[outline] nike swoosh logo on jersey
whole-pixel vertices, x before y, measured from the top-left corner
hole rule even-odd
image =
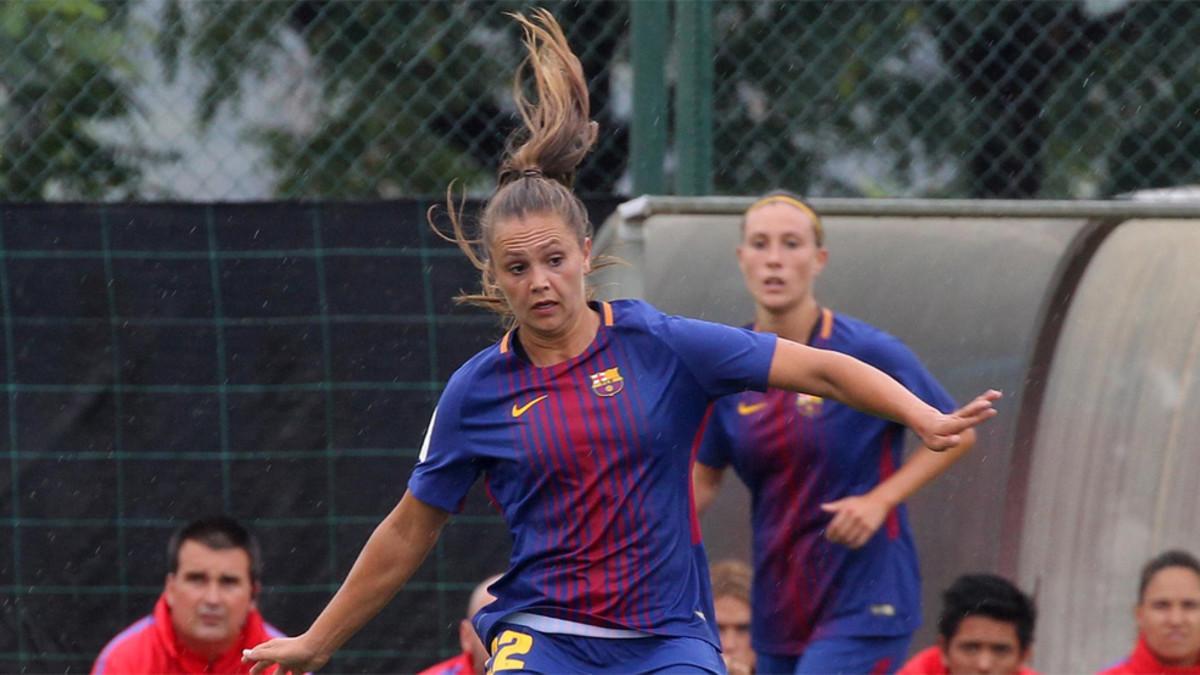
[[[513,418],[518,418],[535,405],[548,397],[548,395],[542,395],[521,406],[517,406],[514,402],[511,412]]]
[[[753,414],[764,408],[766,406],[766,402],[760,402],[752,404],[747,404],[742,402],[738,402],[737,411],[739,414],[744,416]]]

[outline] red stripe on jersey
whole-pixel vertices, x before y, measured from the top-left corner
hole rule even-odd
[[[615,414],[620,422],[617,427],[621,435],[621,441],[632,457],[640,456],[648,451],[642,444],[642,436],[638,424],[639,418],[637,411],[649,410],[641,397],[639,385],[636,379],[626,380],[624,392],[614,398],[619,399]],[[650,614],[651,590],[644,583],[636,587],[642,591],[633,597],[631,601],[637,616],[640,617],[640,626],[646,627],[650,625]],[[644,530],[648,522],[645,506],[648,495],[645,490],[631,490],[633,500],[632,521],[637,529]],[[626,353],[624,344],[614,340],[616,357],[631,367],[633,362]],[[649,575],[649,570],[642,569],[640,574]],[[691,478],[689,473],[685,478],[690,485]],[[631,479],[636,486],[636,477]],[[630,467],[635,464],[629,461]]]
[[[895,473],[894,449],[897,434],[895,426],[889,426],[883,435],[880,462],[880,483],[882,483]],[[897,507],[889,511],[885,522],[887,535],[890,540],[896,540],[900,534],[900,526]]]
[[[579,521],[575,519],[575,512],[579,505],[579,494],[570,484],[578,473],[578,469],[570,454],[558,422],[562,413],[560,407],[556,410],[561,394],[552,378],[547,379],[547,372],[553,372],[553,367],[542,369],[531,367],[530,372],[540,391],[549,395],[535,419],[541,432],[553,465],[551,481],[560,488],[563,499],[561,507],[556,513],[559,524],[555,529],[559,532],[559,544],[563,550],[575,552],[577,548],[575,541]],[[562,594],[569,600],[568,607],[579,597],[579,582],[569,570],[558,570],[563,581]]]
[[[779,425],[774,431],[776,445],[772,448],[791,486],[786,499],[777,494],[775,499],[786,504],[786,515],[778,527],[775,546],[786,546],[788,552],[783,556],[784,560],[805,560],[797,545],[805,540],[800,536],[798,524],[804,522],[804,511],[815,501],[824,501],[824,495],[816,496],[820,487],[810,480],[815,465],[828,449],[827,437],[816,416],[809,418],[797,412],[798,393],[788,392],[776,397],[769,414],[773,423]],[[819,590],[827,580],[827,576],[814,572],[794,576],[799,587],[782,588],[779,592],[792,599],[792,611],[797,616],[796,625],[809,626],[813,623],[816,610],[812,598],[820,597]],[[805,452],[807,436],[816,450]]]
[[[555,461],[545,443],[543,425],[539,422],[545,405],[536,405],[521,417],[518,423],[522,430],[526,447],[532,451],[532,456],[537,465],[532,467],[537,476],[531,480],[536,485],[540,484],[549,496],[549,501],[554,514],[563,514],[565,499],[561,486],[555,481],[545,479],[553,474]],[[518,395],[529,396],[532,392],[539,391],[533,381],[529,366],[523,363],[514,363],[519,383],[517,391]],[[561,546],[561,529],[557,533],[554,528],[547,528],[543,533],[546,543],[545,550],[553,550]],[[545,583],[546,593],[560,603],[565,601],[562,587],[547,577]],[[555,533],[560,535],[557,540],[552,538]]]
[[[574,390],[573,400],[578,427],[585,437],[584,445],[593,455],[590,471],[598,498],[614,506],[621,491],[614,483],[611,468],[616,452],[606,441],[597,421],[585,412],[589,402],[586,396],[591,387],[583,367],[573,369],[570,375],[570,389]],[[593,591],[590,601],[594,612],[610,620],[615,620],[621,616],[622,599],[627,593],[628,578],[619,567],[620,559],[615,553],[622,531],[620,514],[609,515],[610,527],[602,527],[596,538],[599,548],[600,559],[594,562],[596,574],[589,573],[589,579],[599,580],[599,591]]]
[[[693,546],[701,543],[702,539],[701,529],[695,506],[694,483],[691,478],[699,448],[712,415],[715,402],[710,402],[707,407],[695,434],[691,449],[688,467],[688,487],[689,519],[691,527],[691,542]]]
[[[603,590],[597,564],[595,543],[605,530],[601,508],[595,484],[596,472],[590,440],[578,424],[582,414],[570,391],[572,382],[567,372],[576,364],[567,363],[551,368],[553,380],[546,383],[547,390],[555,392],[551,397],[551,410],[558,413],[546,416],[554,441],[568,473],[562,477],[571,483],[568,487],[573,492],[572,506],[576,512],[564,514],[573,525],[568,531],[570,537],[568,543],[578,564],[582,568],[583,576],[573,575],[573,595],[582,606],[578,608],[589,614],[603,614],[597,592]],[[542,375],[545,382],[545,370]]]

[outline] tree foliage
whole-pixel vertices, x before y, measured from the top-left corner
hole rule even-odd
[[[276,190],[280,196],[363,198],[440,193],[452,177],[486,189],[502,150],[504,138],[516,120],[508,103],[511,78],[521,55],[512,25],[501,13],[523,7],[518,3],[265,2],[215,1],[196,4],[172,0],[166,4],[163,24],[172,27],[160,50],[166,63],[178,64],[182,54],[208,65],[208,77],[198,102],[203,120],[211,120],[220,106],[236,104],[248,77],[264,78],[285,49],[286,30],[300,37],[313,59],[322,94],[313,128],[299,130],[285,123],[256,129],[252,140],[263,145],[281,177]],[[612,54],[591,50],[583,56],[606,69]],[[594,35],[612,42],[619,36]],[[599,3],[618,9],[619,3]]]
[[[128,196],[134,192],[139,170],[130,150],[104,138],[97,126],[131,114],[131,97],[126,77],[130,65],[122,59],[122,37],[129,21],[126,1],[97,2],[92,0],[31,0],[0,3],[0,53],[5,61],[0,73],[0,117],[4,131],[0,144],[0,194],[10,200],[38,200],[50,198],[95,199]]]

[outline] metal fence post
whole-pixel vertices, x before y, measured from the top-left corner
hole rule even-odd
[[[633,114],[630,138],[633,194],[664,194],[666,190],[664,172],[667,132],[667,92],[664,74],[668,40],[668,0],[642,0],[633,2],[631,6],[632,35],[631,50],[633,73]]]
[[[711,0],[675,0],[676,19],[675,42],[678,59],[678,77],[675,106],[676,128],[675,144],[676,164],[676,193],[680,195],[701,195],[711,193],[713,188],[712,164],[713,142],[713,5]]]

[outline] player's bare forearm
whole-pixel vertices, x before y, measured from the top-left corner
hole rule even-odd
[[[872,495],[881,499],[891,508],[903,503],[964,456],[976,443],[976,433],[972,428],[960,434],[961,440],[957,445],[943,452],[937,452],[923,446],[916,449],[901,468],[871,491]]]
[[[371,535],[341,587],[305,635],[321,655],[327,658],[331,655],[390,601],[418,568],[434,545],[450,514],[425,504],[407,492],[398,504]]]
[[[814,394],[836,400],[868,413],[902,423],[915,431],[929,448],[935,451],[944,451],[960,443],[963,432],[995,415],[992,405],[1002,395],[991,389],[951,414],[944,414],[922,401],[885,373],[852,357],[829,350],[816,349],[780,338],[772,361],[768,381],[772,387]]]
[[[868,413],[910,426],[922,416],[927,414],[931,408],[888,375],[870,365],[835,351],[818,349],[779,338],[770,369],[769,382],[773,387],[812,394],[836,400]]]

